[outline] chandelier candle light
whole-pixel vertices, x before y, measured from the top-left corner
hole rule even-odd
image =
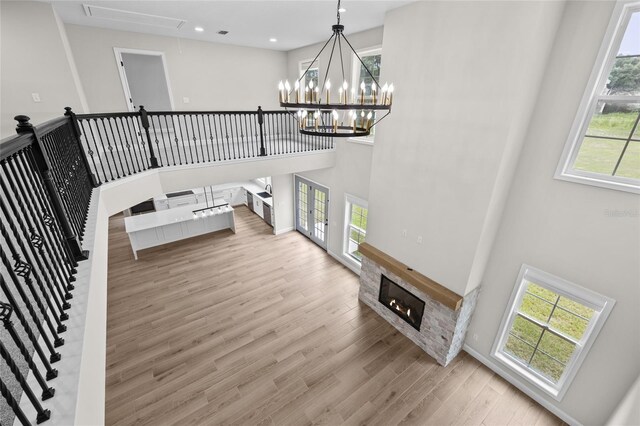
[[[340,0],[338,1],[337,24],[332,26],[333,33],[302,75],[294,84],[292,88],[288,80],[284,82],[280,81],[278,85],[280,106],[291,112],[298,121],[300,133],[317,136],[350,137],[368,136],[373,126],[390,114],[393,98],[394,85],[385,83],[381,86],[347,39],[343,32],[344,26],[340,24]],[[370,95],[367,95],[367,85],[363,79],[360,84],[358,94],[356,88],[352,86],[349,97],[349,86],[345,77],[342,50],[342,39],[346,43],[360,63],[362,68],[371,79],[370,88]],[[325,49],[333,41],[331,52],[321,88],[311,80],[307,85],[305,77]],[[335,49],[338,44],[343,83],[339,85],[337,103],[331,103],[331,82],[328,77]],[[386,112],[382,117],[373,117],[378,112]]]

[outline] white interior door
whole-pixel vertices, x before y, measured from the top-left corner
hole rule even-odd
[[[124,92],[125,98],[129,111],[137,111],[142,104],[147,111],[173,111],[173,101],[170,89],[164,54],[160,52],[114,48]]]
[[[309,238],[325,250],[327,249],[328,219],[329,197],[329,189],[300,177],[296,175],[295,180],[296,216],[296,229]]]

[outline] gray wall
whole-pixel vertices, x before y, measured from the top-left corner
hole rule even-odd
[[[67,33],[91,110],[95,112],[126,111],[127,107],[113,49],[115,47],[165,52],[169,81],[176,110],[254,110],[260,105],[266,109],[277,108],[277,82],[286,77],[286,53],[264,49],[250,48],[183,39],[73,25],[66,25]],[[183,103],[183,97],[189,97],[190,103]]]
[[[65,47],[66,39],[64,28],[60,26],[51,5],[43,2],[17,1],[1,1],[0,6],[0,49],[1,53],[0,74],[0,138],[15,134],[14,115],[23,114],[31,117],[31,122],[35,124],[63,115],[65,106],[72,106],[76,112],[84,112],[81,97],[81,90],[74,79],[74,71]],[[33,101],[31,93],[39,93],[42,102],[37,103]]]
[[[637,214],[640,203],[639,197],[634,194],[557,180],[553,176],[591,72],[613,9],[611,2],[569,2],[566,7],[532,118],[495,244],[483,280],[482,290],[468,336],[478,335],[478,342],[469,337],[466,344],[488,358],[505,308],[515,283],[521,263],[526,263],[615,299],[615,306],[563,400],[559,403],[549,400],[584,424],[604,424],[640,372],[640,221]],[[621,217],[607,216],[607,210],[632,213]]]

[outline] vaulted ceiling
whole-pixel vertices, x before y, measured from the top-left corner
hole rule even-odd
[[[278,1],[264,0],[242,1],[97,1],[49,0],[64,23],[216,42],[286,51],[326,40],[331,34],[331,25],[336,23],[337,1]],[[412,1],[398,1],[343,0],[341,6],[347,10],[342,13],[341,23],[345,25],[345,34],[357,32],[383,25],[385,12],[404,5]],[[220,30],[229,31],[226,35],[217,34]],[[198,26],[204,31],[195,31]]]

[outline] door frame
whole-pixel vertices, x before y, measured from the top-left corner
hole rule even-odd
[[[312,241],[322,249],[328,252],[329,240],[329,228],[330,212],[329,214],[331,194],[330,193],[330,188],[317,182],[300,175],[294,174],[294,229]],[[298,205],[299,199],[299,192],[297,183],[299,180],[307,184],[313,191],[314,187],[321,187],[323,191],[326,190],[327,197],[326,201],[325,222],[325,228],[324,232],[325,236],[324,246],[320,245],[316,240],[316,239],[306,233],[301,231],[298,227],[299,219],[299,209]],[[309,231],[313,232],[312,223],[307,220]],[[308,206],[312,205],[308,195]],[[311,196],[315,202],[315,196],[312,192]]]
[[[171,107],[171,111],[175,111],[174,99],[173,98],[166,59],[165,53],[161,51],[155,51],[136,49],[113,47],[116,61],[116,65],[118,70],[122,86],[126,104],[129,112],[135,112],[132,101],[130,101],[132,98],[125,70],[123,64],[122,54],[126,53],[153,56],[160,56],[162,61],[169,98]]]

